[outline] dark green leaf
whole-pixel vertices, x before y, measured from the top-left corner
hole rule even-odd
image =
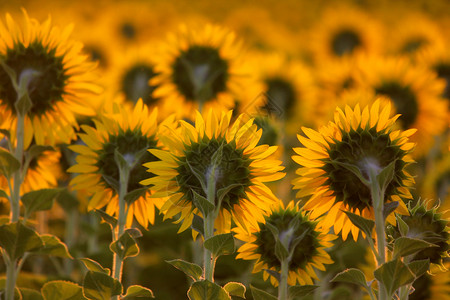
[[[22,202],[25,208],[25,218],[29,218],[32,213],[37,211],[48,210],[52,207],[54,200],[60,193],[64,189],[59,188],[57,189],[44,189],[32,191],[27,193],[22,196]]]
[[[43,152],[48,151],[55,151],[55,150],[52,146],[44,145],[40,145],[34,144],[26,151],[25,156],[27,164],[28,165],[34,159],[39,157]]]
[[[36,290],[28,288],[24,288],[22,286],[19,290],[22,297],[22,300],[44,300],[41,294]]]
[[[84,296],[82,291],[82,287],[78,285],[71,282],[63,281],[51,281],[44,284],[41,290],[42,295],[45,300],[88,300]]]
[[[130,164],[124,157],[117,148],[115,148],[114,153],[114,159],[120,171],[121,170],[127,172],[128,172],[130,168]]]
[[[17,76],[16,71],[5,63],[4,59],[0,58],[0,64],[3,69],[8,76],[12,85],[16,92],[19,90],[19,87],[17,83]]]
[[[106,175],[107,174],[102,174],[102,178],[117,192],[119,191],[119,181],[112,176]]]
[[[153,292],[149,289],[138,285],[133,285],[128,287],[126,294],[122,299],[123,300],[131,300],[139,298],[140,299],[149,299],[154,298]]]
[[[312,285],[307,285],[299,286],[301,285],[297,285],[293,286],[290,286],[289,289],[289,294],[291,299],[293,299],[297,297],[301,297],[305,296],[309,294],[318,288],[320,286]]]
[[[94,211],[101,217],[103,221],[110,225],[112,229],[116,227],[118,222],[118,220],[114,217],[101,210],[95,209]]]
[[[5,224],[0,226],[0,245],[8,254],[11,260],[14,260],[22,257],[25,252],[31,252],[37,250],[43,246],[43,242],[37,233],[32,229],[19,222]]]
[[[201,211],[203,216],[205,216],[207,215],[215,209],[215,208],[214,204],[210,203],[206,198],[200,195],[194,191],[192,191],[194,196],[193,201],[194,205]]]
[[[174,259],[176,260],[165,261],[170,264],[176,268],[184,272],[187,276],[191,277],[194,281],[198,281],[202,275],[203,271],[201,267],[196,264],[184,261],[185,260],[178,259]]]
[[[413,254],[421,250],[431,247],[439,247],[436,245],[432,244],[420,239],[417,239],[405,237],[398,237],[394,242],[394,248],[393,252],[394,258],[402,257],[405,256]]]
[[[203,218],[195,214],[194,213],[194,217],[191,226],[191,228],[199,233],[203,236],[204,236],[204,223]]]
[[[0,198],[4,198],[9,199],[9,197],[5,191],[4,190],[0,190]]]
[[[396,210],[399,205],[399,202],[397,201],[392,201],[394,202],[385,203],[383,207],[383,216],[384,220],[394,211]]]
[[[48,234],[44,234],[40,235],[40,237],[44,244],[45,245],[36,251],[32,253],[39,254],[44,254],[53,256],[73,259],[73,258],[70,254],[67,247],[58,237]]]
[[[10,153],[0,148],[0,174],[2,174],[7,178],[11,178],[12,174],[20,168],[20,162]]]
[[[139,238],[143,236],[142,232],[137,228],[128,228],[130,229],[126,229],[125,232],[127,232],[130,236],[134,238],[134,239]]]
[[[349,218],[352,223],[357,227],[363,231],[369,239],[372,236],[372,232],[375,225],[375,222],[369,219],[368,219],[347,211],[343,211]]]
[[[399,259],[395,259],[382,265],[374,271],[375,278],[381,282],[383,287],[384,287],[389,299],[390,299],[397,289],[403,286],[411,283],[415,280],[415,276],[407,266]]]
[[[88,270],[96,272],[104,273],[108,275],[110,274],[110,270],[107,268],[103,268],[98,262],[93,260],[89,258],[83,258],[79,259],[85,266]]]
[[[129,257],[137,256],[139,252],[139,248],[135,240],[128,232],[124,232],[119,238],[117,241],[111,243],[110,247],[111,251],[115,253],[123,260]]]
[[[129,204],[130,204],[134,203],[137,199],[146,193],[149,189],[147,188],[138,188],[140,189],[136,189],[128,193],[124,196],[125,201]]]
[[[395,168],[396,160],[394,160],[387,166],[382,169],[380,173],[376,176],[379,185],[383,192],[386,188],[389,185],[393,178],[395,172]]]
[[[402,219],[401,215],[397,214],[396,214],[397,226],[402,236],[407,236],[407,235],[409,231],[409,227],[406,222]]]
[[[416,278],[420,277],[428,271],[430,266],[430,260],[428,259],[424,259],[426,260],[417,260],[412,262],[408,264],[408,268],[412,271]]]
[[[250,284],[250,288],[252,295],[254,299],[263,300],[276,300],[278,299],[274,296],[266,292],[251,285]]]
[[[218,203],[221,204],[223,199],[227,194],[229,192],[234,188],[241,186],[243,185],[241,184],[237,183],[239,184],[231,184],[225,187],[218,190],[217,193]]]
[[[227,255],[232,254],[235,252],[235,243],[233,235],[230,233],[225,233],[227,234],[222,234],[216,235],[208,239],[204,242],[204,247],[212,252],[212,254],[216,257],[223,255]]]
[[[282,275],[278,272],[274,270],[267,269],[263,269],[263,271],[267,272],[269,274],[273,277],[279,282],[280,282],[281,276]]]
[[[10,131],[5,129],[0,129],[0,134],[2,134],[8,139],[10,139]]]
[[[332,282],[345,282],[359,285],[365,288],[368,288],[365,276],[363,272],[361,270],[353,268],[349,268],[337,274],[331,281]]]
[[[76,196],[73,193],[66,189],[63,189],[59,195],[56,199],[59,205],[63,208],[65,212],[69,212],[73,210],[77,210],[79,206],[80,203]]]
[[[240,297],[245,299],[245,294],[246,290],[245,286],[241,283],[237,282],[230,282],[226,284],[225,284],[223,288],[226,292],[227,291],[230,296],[235,296]]]
[[[112,296],[120,295],[122,292],[122,286],[119,281],[104,273],[88,271],[84,277],[83,286],[83,292],[84,296],[90,299],[97,300],[110,300]]]
[[[367,186],[370,186],[370,182],[362,175],[361,171],[358,167],[353,164],[341,162],[339,161],[333,160],[331,163],[344,168],[353,173],[361,182]]]
[[[227,292],[223,288],[216,284],[207,280],[198,281],[194,282],[188,291],[188,296],[190,300],[229,300],[231,299]]]

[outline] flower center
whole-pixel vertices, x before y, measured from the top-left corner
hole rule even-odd
[[[415,37],[415,38],[408,40],[403,46],[400,51],[402,53],[407,54],[411,54],[415,52],[426,45],[428,43],[427,42],[424,38],[420,37]]]
[[[156,103],[158,99],[152,97],[152,93],[156,87],[149,84],[149,80],[154,77],[158,73],[155,73],[153,67],[147,65],[141,64],[137,64],[130,69],[124,74],[122,84],[122,90],[125,94],[127,98],[135,103],[141,98],[145,104],[150,105]]]
[[[448,63],[440,63],[434,68],[438,75],[438,77],[444,79],[446,82],[446,86],[443,93],[443,97],[445,97],[448,101],[449,99],[449,107],[450,105],[450,64]]]
[[[212,158],[215,152],[221,147],[222,149],[222,156],[215,168],[216,194],[220,194],[220,191],[225,191],[229,189],[226,193],[222,201],[222,207],[228,210],[232,210],[233,206],[239,203],[239,200],[246,197],[245,191],[251,184],[252,175],[249,168],[251,160],[243,154],[243,150],[237,149],[234,142],[227,143],[222,139],[215,139],[209,140],[205,137],[202,142],[192,144],[186,148],[184,157],[180,158],[179,165],[177,169],[178,173],[176,180],[179,186],[179,190],[183,197],[186,201],[193,202],[195,192],[202,196],[207,197],[200,180],[202,180],[205,187],[211,170],[212,162]],[[217,198],[215,200],[217,205]]]
[[[281,78],[276,77],[272,78],[266,79],[266,83],[268,87],[266,94],[268,99],[266,105],[262,108],[270,114],[276,112],[281,112],[285,114],[291,115],[293,114],[292,109],[296,101],[296,94],[293,86],[288,82]],[[275,105],[275,111],[273,110]]]
[[[55,57],[55,49],[48,49],[39,42],[35,41],[25,48],[23,44],[15,44],[14,49],[7,49],[5,56],[1,57],[7,65],[15,71],[18,80],[23,73],[31,70],[37,71],[39,75],[32,78],[28,85],[28,93],[33,104],[29,114],[35,116],[40,116],[49,111],[53,111],[55,103],[62,100],[65,93],[64,89],[66,84],[68,77],[65,73],[62,56]],[[9,109],[15,113],[15,103],[17,98],[17,94],[14,88],[11,80],[7,73],[0,66],[0,99],[5,102]]]
[[[102,68],[106,68],[108,66],[108,62],[103,50],[99,46],[92,44],[85,44],[83,48],[83,51],[89,55],[90,60],[94,62],[98,62],[99,64]]]
[[[129,22],[124,22],[120,27],[120,31],[123,37],[124,37],[129,40],[131,40],[135,38],[136,36],[136,30],[133,24]]]
[[[120,152],[127,162],[134,166],[130,171],[127,193],[144,187],[139,182],[149,177],[149,173],[147,172],[146,168],[142,166],[142,163],[159,160],[146,149],[157,149],[156,142],[153,137],[142,136],[142,132],[138,131],[127,130],[126,132],[121,131],[118,135],[110,135],[107,143],[103,144],[103,149],[97,151],[98,155],[98,161],[95,165],[99,167],[99,172],[102,176],[103,183],[110,188],[118,190],[120,179],[119,169],[114,157],[114,153],[116,149]],[[150,177],[155,175],[150,173]]]
[[[375,88],[375,93],[388,96],[393,102],[397,113],[401,114],[399,119],[402,126],[405,129],[411,128],[412,124],[414,124],[417,118],[419,110],[417,98],[409,86],[404,86],[396,82],[385,82],[380,86]]]
[[[361,41],[358,35],[353,31],[349,29],[345,29],[347,30],[343,30],[336,34],[332,41],[332,49],[334,54],[338,56],[342,56],[347,54],[351,54],[355,49],[357,47],[361,45]]]
[[[227,88],[227,81],[229,77],[227,60],[222,59],[217,49],[205,46],[192,46],[187,50],[181,52],[172,65],[173,74],[172,79],[178,90],[187,100],[194,101],[207,101],[215,99],[218,93],[225,91]]]
[[[373,128],[364,130],[359,128],[343,134],[342,141],[335,141],[328,150],[329,159],[322,168],[326,173],[327,179],[326,183],[333,192],[337,202],[342,202],[351,209],[355,210],[357,209],[362,210],[371,206],[371,195],[370,190],[357,176],[342,165],[342,163],[350,164],[359,168],[363,176],[367,179],[369,178],[369,168],[373,169],[375,167],[380,170],[395,160],[395,169],[393,179],[386,188],[385,201],[392,195],[396,193],[396,189],[401,186],[402,180],[406,177],[401,170],[403,169],[405,163],[402,159],[405,154],[398,146],[392,145],[388,133],[378,132]]]

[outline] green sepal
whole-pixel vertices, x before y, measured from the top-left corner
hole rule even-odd
[[[375,222],[369,219],[368,219],[347,211],[343,211],[348,217],[352,223],[354,225],[364,232],[369,239],[372,235],[372,232],[375,225]]]
[[[100,263],[99,263],[96,261],[89,258],[83,258],[79,259],[85,266],[89,271],[104,273],[105,274],[110,275],[110,269],[108,268],[103,268]]]
[[[274,296],[266,292],[251,285],[250,284],[250,288],[252,295],[254,299],[263,300],[276,300],[278,299]]]
[[[15,171],[16,172],[20,167],[20,162],[10,153],[0,148],[0,173],[2,174],[7,178],[11,178],[11,177]]]
[[[405,285],[412,283],[415,279],[414,275],[407,265],[397,258],[382,265],[377,269],[375,270],[374,274],[376,279],[381,282],[382,288],[384,288],[387,294],[389,299],[390,299],[397,289]]]
[[[334,160],[330,162],[330,163],[346,169],[352,173],[359,179],[360,179],[363,184],[369,187],[370,186],[370,182],[363,176],[360,169],[356,166],[352,164]]]
[[[203,236],[204,236],[204,219],[199,216],[195,214],[192,221],[191,228],[199,233]]]
[[[398,237],[394,242],[393,254],[394,258],[404,257],[405,256],[410,255],[427,248],[432,247],[438,247],[437,245],[424,241],[424,240],[405,237]]]
[[[188,276],[194,281],[198,281],[202,276],[203,272],[203,269],[198,265],[194,263],[192,263],[179,259],[176,259],[167,261],[166,262],[185,273]]]
[[[280,272],[274,270],[268,269],[261,269],[266,272],[273,277],[274,277],[279,283],[281,279],[281,275]]]
[[[128,257],[133,257],[138,255],[139,253],[139,248],[134,238],[126,231],[118,238],[118,240],[111,243],[110,246],[110,250],[117,254],[121,259],[122,260],[126,259]]]
[[[88,300],[84,297],[82,287],[76,284],[71,282],[58,280],[59,281],[52,281],[45,283],[41,289],[41,292],[44,300]]]
[[[118,220],[114,217],[108,214],[102,210],[94,209],[94,212],[100,216],[102,220],[111,226],[111,229],[113,229],[117,226],[118,222]]]
[[[283,244],[279,239],[280,233],[278,228],[269,222],[267,222],[264,224],[268,230],[271,232],[274,237],[275,243],[275,254],[278,259],[280,262],[286,260],[289,256],[289,251]]]
[[[235,251],[235,241],[233,236],[232,233],[227,233],[225,234],[219,234],[212,237],[206,240],[205,239],[204,246],[206,249],[210,250],[214,257],[217,257],[223,255],[229,255],[234,253]]]
[[[110,300],[114,296],[122,294],[122,286],[120,282],[112,277],[104,273],[91,271],[88,271],[85,276],[83,282],[83,295],[89,299],[98,300]]]
[[[223,288],[216,284],[207,280],[200,280],[202,281],[197,281],[192,284],[187,293],[189,300],[210,300],[212,299],[217,300],[229,300],[232,298],[228,294]]]
[[[231,184],[218,190],[217,193],[218,205],[221,205],[222,202],[224,197],[228,194],[228,192],[235,188],[239,186],[244,186],[241,184]]]
[[[51,209],[53,205],[55,198],[60,194],[63,189],[61,187],[56,189],[44,189],[32,191],[24,194],[21,200],[25,208],[25,212],[24,216],[27,220],[33,212],[47,210]]]
[[[24,225],[20,222],[16,222],[5,224],[0,226],[0,247],[4,249],[12,261],[22,257],[26,252],[32,252],[37,250],[44,246],[43,242],[36,231]]]
[[[223,286],[223,289],[231,296],[235,296],[240,297],[245,299],[245,294],[246,290],[245,286],[241,283],[237,282],[229,282]]]
[[[193,202],[195,206],[196,207],[201,211],[203,216],[206,216],[216,209],[214,204],[209,202],[206,198],[202,196],[193,190],[192,189],[193,197]]]
[[[413,261],[407,265],[408,267],[412,272],[415,276],[417,278],[421,276],[426,273],[429,269],[430,265],[430,259],[425,259],[423,260],[417,260]]]
[[[289,289],[289,297],[290,299],[294,299],[298,297],[302,297],[306,296],[311,293],[319,287],[320,286],[314,285],[296,285],[294,286],[290,286]]]
[[[401,235],[406,237],[409,231],[409,227],[406,222],[402,219],[401,215],[397,214],[395,214],[397,223],[397,226]]]
[[[330,282],[345,282],[359,285],[367,289],[369,288],[367,284],[367,281],[364,274],[361,270],[354,268],[349,268],[337,274]]]
[[[135,201],[149,190],[149,188],[145,187],[147,188],[143,188],[135,189],[124,196],[124,200],[130,205],[135,202]]]
[[[18,93],[18,98],[15,103],[15,108],[18,115],[25,116],[32,108],[33,104],[29,96],[28,88],[29,84],[33,78],[40,74],[41,72],[34,70],[28,70],[24,69],[19,76],[18,89],[16,89],[17,95]]]
[[[28,288],[20,287],[19,290],[21,297],[22,300],[44,300],[43,296],[36,290]]]
[[[150,299],[155,298],[153,293],[150,289],[137,285],[133,285],[128,287],[126,294],[120,299],[122,300],[126,300],[143,299]]]
[[[384,203],[383,210],[383,218],[385,221],[387,217],[398,208],[399,204],[399,202],[398,201],[394,201],[392,202]]]
[[[130,169],[130,165],[117,148],[114,151],[114,159],[119,169],[120,170],[128,172]]]
[[[41,234],[40,237],[44,244],[44,246],[40,248],[36,251],[33,251],[34,254],[42,254],[59,257],[73,259],[73,258],[70,254],[66,245],[57,237],[53,235],[47,234]]]

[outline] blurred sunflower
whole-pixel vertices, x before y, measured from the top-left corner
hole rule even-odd
[[[119,108],[117,104],[113,105],[113,109],[101,116],[99,120],[94,120],[96,128],[85,125],[81,125],[85,133],[80,133],[79,136],[86,145],[70,145],[70,149],[79,154],[76,158],[77,164],[69,168],[67,172],[78,173],[70,182],[71,186],[76,190],[86,190],[93,196],[88,205],[88,209],[100,209],[106,206],[106,212],[111,215],[117,215],[119,208],[118,202],[119,176],[119,169],[115,160],[115,152],[118,151],[132,166],[126,193],[133,193],[136,199],[127,203],[127,226],[131,225],[134,217],[138,223],[145,227],[150,223],[154,223],[155,206],[159,207],[164,199],[158,198],[149,198],[152,193],[150,189],[141,185],[140,181],[149,176],[142,164],[149,161],[157,161],[157,158],[146,149],[162,149],[157,136],[158,126],[156,109],[149,111],[148,107],[144,105],[142,101],[138,101],[133,110],[126,106]]]
[[[391,107],[390,102],[377,99],[371,107],[367,106],[361,111],[358,103],[353,110],[347,105],[344,110],[337,108],[334,121],[316,131],[308,128],[302,128],[306,136],[298,135],[299,142],[304,146],[293,150],[298,154],[291,158],[301,166],[296,172],[299,177],[293,180],[294,188],[299,190],[295,196],[300,199],[310,197],[305,203],[304,209],[312,210],[311,216],[315,218],[327,213],[324,220],[326,224],[333,226],[336,234],[340,232],[345,241],[350,231],[355,241],[358,236],[359,230],[347,217],[344,211],[349,211],[368,219],[374,219],[374,215],[370,190],[357,176],[346,168],[344,164],[351,165],[359,169],[362,175],[367,179],[369,166],[376,166],[380,170],[395,161],[395,168],[393,178],[387,187],[384,202],[398,201],[399,205],[396,211],[402,214],[408,213],[405,205],[402,199],[411,199],[409,188],[414,182],[413,178],[406,172],[405,168],[412,160],[409,154],[415,144],[408,142],[408,137],[416,131],[412,129],[406,131],[394,130],[394,124],[399,115],[389,118]],[[395,217],[391,214],[387,221],[394,222]]]
[[[265,218],[264,216],[264,222],[258,222],[258,228],[249,233],[238,227],[234,228],[235,237],[245,243],[238,249],[237,258],[248,260],[256,260],[252,273],[263,272],[264,281],[268,279],[270,274],[264,270],[271,270],[279,273],[281,269],[281,264],[275,253],[276,240],[273,233],[266,224],[269,224],[278,229],[280,236],[292,230],[293,239],[301,237],[294,249],[292,259],[289,265],[288,285],[294,285],[298,282],[302,285],[313,284],[313,278],[318,279],[312,267],[324,271],[326,270],[324,264],[331,264],[333,262],[325,249],[333,246],[331,241],[337,237],[328,233],[330,227],[323,227],[321,223],[311,218],[311,215],[300,210],[298,205],[291,201],[285,208],[281,200]],[[271,275],[270,280],[273,285],[277,287],[278,281]]]
[[[413,286],[414,290],[409,296],[408,300],[432,300],[436,299],[445,300],[450,300],[450,272],[448,271],[443,272],[431,266],[431,273],[426,273],[414,281]],[[446,264],[447,270],[450,266],[450,262]]]
[[[86,99],[99,92],[99,87],[93,83],[93,69],[95,65],[86,61],[86,57],[81,54],[82,44],[68,39],[73,27],[66,27],[63,31],[56,27],[51,27],[50,18],[41,24],[36,20],[28,17],[27,13],[23,9],[24,25],[22,29],[9,14],[6,14],[6,27],[0,20],[0,58],[2,62],[16,73],[16,81],[37,71],[37,75],[32,76],[28,85],[28,92],[33,104],[25,119],[25,148],[29,145],[34,136],[36,144],[48,144],[53,145],[58,142],[68,143],[76,135],[72,126],[77,126],[74,114],[89,115],[94,115],[95,111]],[[4,118],[0,122],[0,127],[15,131],[16,115],[15,103],[17,99],[17,94],[11,79],[5,69],[0,68],[0,109],[4,111]]]
[[[219,109],[229,109],[234,107],[236,99],[243,102],[241,90],[251,89],[253,72],[242,58],[242,50],[241,43],[237,41],[233,33],[224,28],[208,24],[201,29],[189,29],[185,26],[181,26],[178,33],[170,35],[160,54],[156,59],[159,63],[156,67],[156,72],[160,73],[149,83],[159,87],[153,92],[153,97],[163,98],[165,102],[164,111],[175,111],[182,117],[194,118],[195,110],[214,108]],[[245,102],[242,106],[246,106]]]
[[[221,151],[222,155],[217,164],[218,173],[216,184],[217,196],[214,203],[220,206],[220,211],[215,223],[218,233],[229,232],[233,221],[247,230],[251,227],[256,227],[258,221],[263,222],[263,212],[270,211],[270,205],[277,201],[272,192],[264,183],[277,180],[283,177],[281,162],[270,157],[277,150],[276,146],[270,147],[266,145],[257,146],[262,133],[253,122],[253,118],[244,122],[244,115],[240,115],[234,123],[230,125],[232,111],[222,112],[219,118],[211,109],[204,118],[198,111],[195,121],[195,127],[184,121],[180,121],[181,126],[178,131],[174,131],[161,137],[162,142],[167,146],[168,151],[158,150],[149,150],[153,155],[159,158],[162,162],[149,162],[144,165],[156,176],[142,181],[144,185],[153,185],[157,196],[169,196],[168,200],[161,209],[167,219],[181,213],[178,222],[184,221],[179,231],[183,231],[190,226],[195,215],[200,214],[198,209],[194,204],[194,198],[197,194],[206,198],[205,184],[216,151]]]
[[[447,149],[447,152],[444,152],[442,157],[441,157],[436,161],[425,175],[422,181],[421,190],[421,194],[426,196],[431,199],[435,199],[435,204],[439,204],[439,210],[443,212],[450,209],[450,153]]]
[[[437,78],[436,74],[424,68],[412,65],[406,59],[387,57],[383,58],[379,57],[373,57],[371,58],[361,58],[358,64],[360,72],[357,78],[358,82],[362,86],[371,90],[376,94],[386,96],[390,98],[393,104],[396,113],[400,114],[399,123],[404,130],[416,128],[418,133],[410,140],[417,143],[417,148],[414,154],[417,156],[421,155],[433,146],[433,137],[442,134],[448,126],[448,119],[447,104],[441,96],[445,87],[445,82]]]
[[[418,62],[429,68],[431,70],[436,73],[438,77],[444,80],[446,84],[442,96],[447,99],[448,105],[450,109],[450,53],[446,50],[449,48],[446,47],[438,49],[429,49],[418,52]]]
[[[335,7],[328,7],[318,20],[318,24],[315,29],[311,30],[311,49],[315,63],[323,63],[327,61],[353,55],[359,53],[376,54],[381,52],[382,40],[383,36],[382,31],[382,26],[368,14],[351,6],[344,5]]]

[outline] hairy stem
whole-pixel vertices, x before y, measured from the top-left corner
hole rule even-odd
[[[290,260],[286,259],[282,261],[281,262],[281,273],[280,280],[278,288],[278,300],[287,300],[288,298],[288,283],[289,265],[289,261]]]

